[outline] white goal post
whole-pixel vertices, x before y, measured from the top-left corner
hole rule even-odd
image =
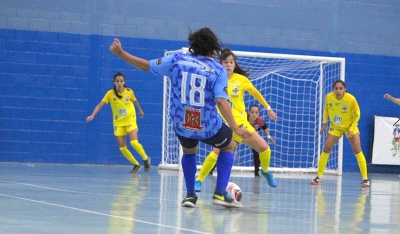
[[[246,109],[254,104],[260,106],[260,114],[267,123],[271,135],[276,141],[276,145],[270,145],[272,150],[270,166],[270,170],[274,172],[294,172],[303,173],[316,172],[319,158],[326,135],[319,134],[323,116],[324,100],[325,96],[333,90],[333,83],[339,79],[344,81],[345,71],[345,58],[282,54],[238,51],[233,51],[237,57],[239,65],[250,73],[248,78],[264,97],[279,117],[276,123],[269,118],[267,112],[257,100],[246,92],[245,99]],[[159,168],[164,169],[179,170],[182,153],[179,142],[173,130],[170,118],[170,100],[171,84],[168,77],[164,77],[164,97],[163,120],[162,153],[162,158]],[[235,152],[235,162],[232,171],[254,171],[252,149],[240,143]],[[329,158],[325,173],[338,175],[342,174],[343,137],[334,148]],[[200,142],[197,157],[197,164],[199,169],[212,148]],[[188,47],[173,51],[166,51],[165,55],[179,52],[188,53]],[[264,138],[268,142],[263,133],[259,132]]]

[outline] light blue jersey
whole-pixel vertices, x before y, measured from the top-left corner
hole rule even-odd
[[[224,98],[230,100],[226,91],[227,83],[227,73],[222,65],[210,58],[199,55],[177,53],[158,59],[150,60],[150,68],[153,73],[168,76],[172,84],[172,92],[170,98],[171,107],[170,111],[171,117],[176,133],[187,138],[199,140],[205,140],[214,136],[220,129],[223,121],[216,108],[216,98]]]

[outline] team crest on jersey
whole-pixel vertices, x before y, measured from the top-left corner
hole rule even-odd
[[[342,108],[341,112],[343,113],[347,113],[349,108],[348,109],[348,104],[349,103],[346,102],[342,103]]]
[[[239,95],[239,87],[238,86],[234,86],[233,88],[232,86],[232,95],[230,96],[234,97],[238,97]]]
[[[156,60],[156,65],[160,65],[162,61],[162,58],[160,58]]]
[[[124,98],[125,104],[127,104],[131,101],[130,100],[129,96],[125,96]]]
[[[180,124],[183,125],[181,126],[189,130],[199,131],[204,129],[204,126],[200,126],[201,122],[201,111],[196,109],[186,108],[185,111],[185,122]]]

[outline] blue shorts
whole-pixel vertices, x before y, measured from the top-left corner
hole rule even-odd
[[[232,139],[233,135],[233,133],[230,127],[224,122],[223,123],[219,131],[212,137],[206,140],[200,140],[187,138],[176,134],[183,148],[193,148],[197,146],[199,142],[200,141],[213,147],[218,148],[223,148],[229,145]]]

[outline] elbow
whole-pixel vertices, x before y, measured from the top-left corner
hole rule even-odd
[[[143,64],[142,68],[141,69],[147,72],[151,71],[150,70],[150,62],[146,60]]]

